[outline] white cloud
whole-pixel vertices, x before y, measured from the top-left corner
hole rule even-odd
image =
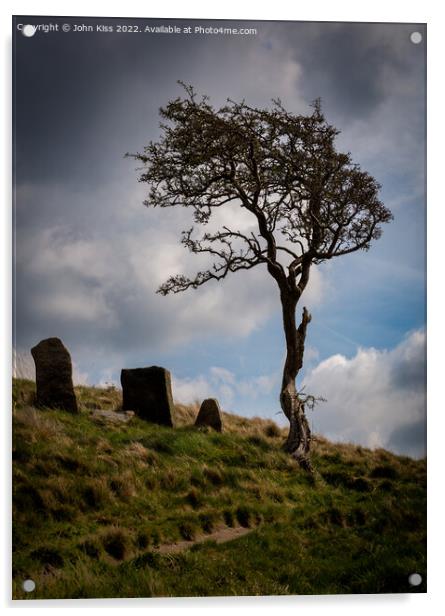
[[[77,344],[68,332],[82,328],[82,339],[105,345],[119,340],[118,350],[140,346],[173,348],[197,337],[219,336],[244,337],[261,328],[272,314],[279,311],[279,296],[275,284],[263,266],[228,276],[224,281],[209,283],[193,291],[163,297],[155,292],[169,276],[180,273],[193,276],[196,271],[209,266],[209,261],[200,259],[200,255],[190,254],[179,242],[181,230],[190,226],[190,211],[146,210],[142,207],[131,228],[127,227],[125,212],[120,223],[106,229],[92,221],[88,230],[80,226],[81,216],[68,223],[42,228],[22,228],[18,237],[17,278],[19,284],[20,314],[26,316],[19,324],[19,334],[23,320],[35,338],[58,334],[72,346]],[[320,271],[314,268],[305,297],[308,306],[319,303],[322,296],[323,280]],[[36,187],[34,199],[43,202],[60,198],[58,191],[49,187],[46,193],[42,187]],[[82,206],[80,193],[65,193],[64,200],[69,211],[77,212]],[[119,206],[108,193],[107,198],[112,217],[119,219]],[[241,214],[233,219],[239,228],[245,229],[244,214],[239,207]],[[20,198],[21,202],[32,194],[27,186]],[[105,199],[102,188],[97,195],[97,201]]]
[[[235,384],[235,377],[234,373],[224,368],[220,367],[210,367],[210,373],[214,381],[218,382],[219,381],[230,384]]]
[[[35,299],[34,305],[34,309],[46,315],[47,318],[60,318],[77,322],[82,322],[86,321],[94,323],[100,320],[103,324],[105,320],[110,325],[114,320],[112,311],[107,305],[103,290],[99,289],[88,289],[87,286],[81,286],[65,288],[61,285],[58,288],[54,287],[51,295],[41,295]]]
[[[245,397],[248,397],[253,400],[257,399],[258,397],[266,394],[270,394],[277,385],[278,381],[277,374],[272,375],[264,375],[242,380],[238,383],[238,390],[241,395]]]
[[[406,337],[398,346],[391,350],[379,350],[372,348],[361,348],[351,360],[341,355],[334,355],[321,362],[307,374],[304,383],[306,393],[326,397],[327,402],[319,404],[314,411],[313,419],[315,430],[336,441],[356,442],[371,447],[385,447],[397,452],[417,456],[424,455],[424,432],[422,427],[425,419],[425,331],[415,331]]]
[[[200,375],[195,378],[178,378],[173,375],[172,384],[174,397],[178,402],[189,403],[209,397],[216,397],[225,410],[237,411],[231,407],[235,400],[241,404],[245,401],[253,401],[260,397],[271,393],[278,383],[278,375],[274,374],[245,378],[240,378],[233,372],[222,367],[214,366],[209,369],[207,375]]]

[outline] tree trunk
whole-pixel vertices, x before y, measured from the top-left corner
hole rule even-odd
[[[289,433],[285,444],[285,448],[303,469],[313,473],[310,456],[311,433],[305,413],[304,402],[298,397],[295,381],[298,373],[302,366],[307,325],[312,317],[304,307],[301,323],[297,329],[295,315],[298,298],[287,294],[282,294],[281,296],[285,337],[287,354],[283,372],[283,377],[280,398],[281,407],[290,423]]]

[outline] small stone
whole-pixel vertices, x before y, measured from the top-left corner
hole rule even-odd
[[[132,415],[127,415],[127,413],[100,409],[94,409],[92,412],[92,419],[99,422],[108,422],[117,424],[121,424],[129,422],[134,414]]]
[[[43,340],[30,350],[36,366],[36,405],[42,407],[59,408],[74,413],[78,413],[78,408],[73,386],[72,375],[72,366],[70,354],[59,338],[54,337]]]
[[[219,432],[222,432],[222,421],[220,407],[217,399],[209,398],[211,399],[205,399],[202,403],[197,417],[195,422],[195,426],[208,426]]]
[[[172,427],[173,425],[174,407],[171,389],[171,379],[170,372],[164,368],[156,366],[132,369],[123,369],[121,372],[121,381],[123,393],[123,402],[122,407],[123,411],[131,410],[135,412],[137,416],[144,420]]]

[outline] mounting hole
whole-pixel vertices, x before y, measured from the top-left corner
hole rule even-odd
[[[33,37],[36,31],[36,27],[32,25],[28,24],[23,26],[22,31],[23,36],[28,37]]]
[[[422,577],[421,575],[417,573],[414,573],[410,575],[408,579],[410,585],[413,586],[419,586],[422,582]]]
[[[422,40],[422,34],[419,32],[416,31],[411,33],[410,38],[411,42],[415,44],[419,44]]]
[[[28,579],[24,581],[22,585],[24,591],[27,592],[33,592],[35,589],[36,585],[34,581],[30,579]]]

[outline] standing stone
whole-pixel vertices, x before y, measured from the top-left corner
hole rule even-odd
[[[217,399],[209,398],[211,399],[206,399],[202,402],[197,418],[195,422],[195,426],[209,426],[219,432],[222,432],[222,421],[220,407]]]
[[[31,351],[36,367],[36,405],[42,407],[59,408],[74,413],[78,412],[77,403],[73,387],[72,374],[72,366],[70,354],[59,338],[48,338],[38,343]]]
[[[132,369],[123,369],[121,372],[121,381],[123,392],[123,410],[133,410],[141,418],[148,421],[173,427],[174,406],[171,389],[171,379],[170,372],[162,367],[153,366],[151,367]]]

